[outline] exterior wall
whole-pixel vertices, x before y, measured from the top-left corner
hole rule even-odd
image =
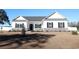
[[[43,22],[39,21],[29,21],[28,24],[30,24],[28,25],[33,24],[33,30],[35,31],[39,31],[43,29],[41,28],[35,28],[35,24],[41,24]],[[27,27],[29,28],[29,26]]]
[[[61,31],[69,29],[68,28],[68,26],[67,21],[43,21],[43,24],[42,21],[29,21],[27,22],[12,22],[12,29],[14,29],[18,30],[18,28],[15,28],[15,23],[20,24],[24,23],[24,25],[27,31],[28,30],[29,30],[30,27],[28,26],[31,24],[33,24],[33,30],[36,31],[40,31],[51,30],[55,30],[53,31],[58,30],[63,30]],[[58,22],[64,22],[65,24],[65,28],[62,29],[58,28]],[[53,22],[53,28],[47,28],[47,22]],[[35,24],[41,24],[41,28],[35,28]],[[20,28],[19,28],[20,30],[22,29]]]
[[[55,13],[50,15],[48,18],[49,19],[62,19],[67,18],[57,12],[55,12]]]
[[[53,28],[58,28],[58,22],[64,22],[65,24],[65,28],[68,28],[68,24],[67,21],[43,21],[42,28],[47,28],[47,22],[53,22]]]
[[[30,26],[30,24],[33,24],[33,29],[34,31],[40,31],[41,30],[45,31],[45,30],[68,30],[68,23],[67,23],[67,20],[65,20],[65,17],[56,12],[54,15],[51,15],[50,17],[48,17],[48,19],[42,21],[30,21],[22,17],[22,16],[19,16],[14,22],[12,22],[12,29],[16,29],[16,30],[18,29],[21,30],[21,28],[15,28],[15,23],[20,24],[24,23],[24,25],[26,30],[29,30],[30,28],[29,26]],[[64,22],[65,23],[65,28],[58,28],[58,22]],[[47,28],[47,22],[53,22],[53,28]],[[35,24],[41,24],[41,28],[35,28]],[[55,20],[50,20],[50,18]],[[64,20],[61,20],[61,18]],[[56,20],[56,19],[58,19]],[[55,19],[54,18],[55,18]]]
[[[21,16],[19,16],[16,20],[12,22],[12,29],[17,30],[21,30],[21,28],[15,28],[15,24],[18,23],[16,24],[20,24],[24,23],[25,29],[28,30],[31,28],[29,27],[31,23],[32,25],[33,23],[33,30],[36,31],[74,31],[78,29],[74,28],[68,27],[68,21],[64,18],[65,19],[60,19],[63,17],[60,15],[58,16],[57,12],[55,15],[55,16],[48,17],[52,19],[44,19],[41,21],[30,21],[26,19],[25,19]],[[64,24],[65,28],[58,28],[58,22],[64,22],[65,26]],[[53,22],[53,28],[47,28],[47,22]],[[41,24],[41,28],[35,28],[35,24]],[[53,20],[53,17],[58,17],[60,18],[57,18]],[[60,16],[61,16],[62,17],[60,17]]]
[[[12,29],[17,30],[21,30],[21,28],[15,28],[15,24],[18,23],[16,24],[20,24],[24,23],[25,29],[28,30],[29,30],[30,27],[28,26],[31,24],[33,24],[33,29],[34,31],[41,30],[41,28],[35,28],[35,24],[41,24],[41,21],[28,21],[26,22],[12,22]]]
[[[25,30],[28,30],[28,20],[23,18],[22,16],[19,16],[16,20],[12,22],[12,29],[15,30],[22,30],[22,28],[15,28],[15,24],[18,23],[16,24],[20,24],[24,23]]]
[[[17,30],[21,30],[21,28],[15,28],[15,24],[18,23],[16,24],[20,24],[24,23],[24,26],[26,30],[28,30],[28,26],[27,22],[12,22],[12,29]]]
[[[71,31],[77,31],[77,27],[68,27],[68,30]]]
[[[61,21],[55,21],[51,20],[53,21],[43,21],[42,27],[43,29],[43,31],[48,30],[54,30],[52,31],[60,30],[64,30],[62,31],[67,30],[68,32],[68,25],[67,21],[62,20],[64,21],[59,20]],[[65,28],[58,28],[58,22],[64,22],[65,24]],[[53,28],[47,28],[47,22],[53,22]]]

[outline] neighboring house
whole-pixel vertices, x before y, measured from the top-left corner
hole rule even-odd
[[[71,31],[73,30],[68,30],[71,28],[69,27],[68,26],[68,21],[66,17],[62,15],[57,12],[54,13],[48,16],[19,16],[15,18],[12,22],[12,29],[18,31],[23,29],[24,27],[26,31]],[[78,29],[72,29],[74,30],[72,31],[76,30]]]
[[[9,31],[13,28],[11,26],[0,26],[0,31]]]

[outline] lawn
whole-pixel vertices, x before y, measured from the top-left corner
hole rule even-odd
[[[4,33],[0,33],[0,49],[75,49],[79,48],[79,35],[72,35],[72,33],[70,32],[26,32],[26,35],[24,36],[22,36],[20,32],[2,32]]]

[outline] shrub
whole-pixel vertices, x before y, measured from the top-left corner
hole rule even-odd
[[[46,43],[48,41],[45,39],[39,39],[39,43]]]
[[[38,42],[37,41],[35,42],[30,42],[30,46],[33,47],[37,47],[38,46]]]
[[[72,31],[73,36],[74,35],[78,35],[77,31]]]

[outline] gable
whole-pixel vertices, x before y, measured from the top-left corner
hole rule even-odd
[[[65,19],[66,17],[62,15],[57,12],[54,13],[49,16],[48,15],[48,19]]]
[[[28,19],[23,18],[25,17],[20,16],[16,17],[13,21],[26,21]]]
[[[27,20],[21,16],[20,16],[15,20]]]

